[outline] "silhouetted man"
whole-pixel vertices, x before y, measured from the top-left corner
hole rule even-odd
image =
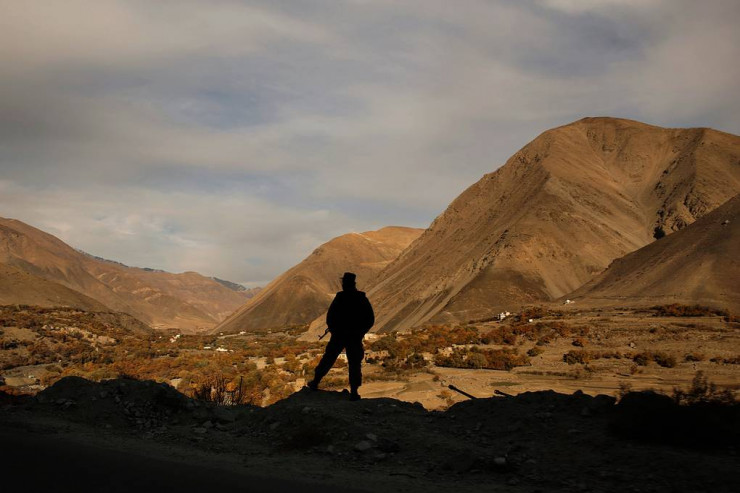
[[[355,283],[356,275],[347,271],[342,278],[342,291],[338,292],[329,309],[326,320],[331,337],[326,347],[324,355],[315,370],[315,378],[306,385],[311,389],[317,391],[319,383],[332,367],[342,350],[346,350],[348,364],[350,388],[351,388],[350,400],[360,400],[358,390],[362,381],[361,364],[364,357],[363,337],[374,324],[374,313],[371,305],[364,292],[357,290]]]

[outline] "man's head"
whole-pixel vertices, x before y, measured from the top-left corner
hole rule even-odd
[[[341,278],[343,290],[349,290],[356,289],[356,274],[349,272],[345,272]]]

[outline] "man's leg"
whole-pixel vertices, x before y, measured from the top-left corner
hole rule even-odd
[[[346,348],[348,363],[349,375],[349,379],[351,390],[351,398],[354,400],[359,399],[358,389],[361,385],[362,381],[361,365],[364,357],[364,350],[361,338],[354,340],[348,341]]]
[[[316,389],[321,380],[329,371],[335,362],[344,347],[343,342],[333,335],[332,335],[325,349],[325,352],[315,370],[314,375],[314,379],[307,384],[311,388]]]

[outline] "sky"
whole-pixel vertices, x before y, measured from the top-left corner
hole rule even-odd
[[[735,0],[393,0],[296,0],[292,1],[182,0],[0,0],[0,216],[25,221],[86,252],[132,265],[181,272],[191,270],[251,286],[264,285],[334,236],[397,225],[425,228],[460,193],[545,130],[589,116],[623,117],[668,127],[709,127],[740,135],[740,3]]]

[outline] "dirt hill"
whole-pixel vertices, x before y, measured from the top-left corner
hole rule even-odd
[[[244,302],[249,295],[248,291],[239,292],[228,288],[216,281],[193,272],[179,274],[129,267],[119,263],[99,259],[75,250],[57,238],[17,220],[0,218],[0,264],[4,264],[3,283],[11,282],[8,269],[14,269],[16,282],[23,278],[24,288],[15,292],[15,303],[37,304],[31,299],[42,301],[52,295],[43,292],[62,292],[57,288],[39,281],[44,280],[80,293],[79,300],[92,298],[110,310],[125,312],[157,328],[178,328],[191,331],[211,328]],[[77,296],[67,291],[65,295],[55,294],[70,302]],[[100,306],[70,305],[82,308],[101,310]],[[28,302],[21,296],[24,292],[28,294]],[[26,275],[18,274],[18,270],[23,271]],[[32,295],[37,290],[43,291]]]
[[[403,254],[377,277],[369,294],[378,315],[375,330],[404,329],[427,322],[464,321],[489,317],[502,310],[557,298],[571,292],[601,273],[613,260],[651,243],[656,226],[669,234],[683,228],[740,192],[740,137],[705,128],[669,129],[613,118],[587,118],[545,132],[512,156],[503,167],[488,175],[462,193]]]
[[[109,310],[102,303],[60,284],[33,275],[19,268],[4,264],[0,264],[0,305],[23,304],[44,307],[68,307],[94,311],[104,311]]]
[[[359,290],[369,285],[372,279],[422,233],[421,229],[398,227],[387,227],[376,231],[346,234],[333,239],[317,248],[304,260],[274,280],[224,322],[215,328],[213,332],[234,332],[309,323],[327,309],[336,291],[341,289],[340,278],[345,271],[356,272]]]
[[[701,303],[729,309],[736,313],[740,308],[740,261],[737,256],[740,243],[740,194],[723,205],[682,230],[650,244],[613,262],[606,271],[567,297],[576,300],[578,305],[625,304],[631,305],[665,303]]]
[[[33,478],[33,491],[79,491],[81,480],[106,491],[184,491],[239,490],[249,485],[249,491],[381,491],[430,492],[466,491],[549,492],[695,491],[738,492],[736,445],[739,437],[740,409],[737,404],[679,405],[663,394],[629,392],[617,404],[614,397],[577,392],[569,396],[549,391],[471,400],[454,405],[445,412],[428,412],[420,405],[384,398],[350,402],[345,393],[301,391],[265,409],[246,406],[213,406],[184,397],[166,384],[126,379],[92,382],[68,376],[32,398],[0,395],[0,438],[10,451],[4,463],[17,476]],[[45,474],[38,474],[38,463],[44,464]]]

